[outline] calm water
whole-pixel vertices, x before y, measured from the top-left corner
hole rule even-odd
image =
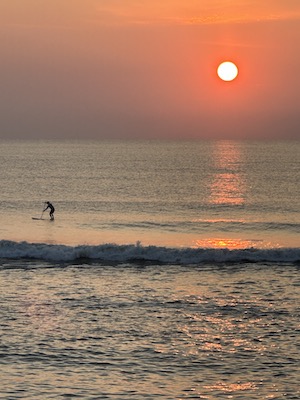
[[[22,143],[12,142],[1,143],[0,176],[1,187],[0,208],[2,222],[0,233],[3,239],[66,244],[97,244],[110,242],[120,244],[140,242],[145,245],[201,247],[298,247],[300,220],[299,214],[300,194],[300,146],[299,142],[275,143],[220,142],[89,142],[85,143],[33,142]],[[56,208],[56,222],[50,226],[42,222],[31,221],[31,217],[40,217],[45,200],[51,200]]]
[[[299,399],[299,334],[300,198],[299,177],[300,146],[298,142],[274,143],[219,142],[2,142],[0,149],[1,186],[0,201],[0,277],[1,281],[0,308],[0,398],[10,399]],[[52,201],[56,208],[54,223],[42,211],[46,200]],[[43,220],[31,220],[42,216]]]

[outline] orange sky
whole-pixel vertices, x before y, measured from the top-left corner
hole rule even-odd
[[[1,52],[0,77],[1,92],[0,105],[0,137],[96,138],[109,137],[166,137],[195,138],[234,137],[264,138],[268,137],[299,138],[300,71],[300,0],[294,0],[231,0],[151,0],[52,0],[48,2],[37,0],[1,0],[0,5],[0,36]],[[221,82],[216,75],[217,63],[228,59],[236,61],[240,72],[238,78],[231,83]]]

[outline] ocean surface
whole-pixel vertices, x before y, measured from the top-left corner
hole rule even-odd
[[[300,399],[300,349],[300,142],[191,141],[0,141],[0,280],[0,399]],[[48,211],[43,212],[45,201],[51,201],[55,207],[55,221],[50,221]]]

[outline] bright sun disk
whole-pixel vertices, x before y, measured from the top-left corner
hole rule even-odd
[[[221,79],[224,81],[231,81],[235,79],[237,77],[238,73],[238,69],[236,65],[234,63],[229,61],[224,61],[226,62],[223,62],[218,66],[217,73],[220,79]]]

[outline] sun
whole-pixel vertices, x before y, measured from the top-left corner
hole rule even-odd
[[[232,62],[230,61],[227,61],[223,62],[218,66],[217,73],[220,79],[221,79],[228,82],[233,80],[237,77],[238,73],[238,69],[236,65]]]

